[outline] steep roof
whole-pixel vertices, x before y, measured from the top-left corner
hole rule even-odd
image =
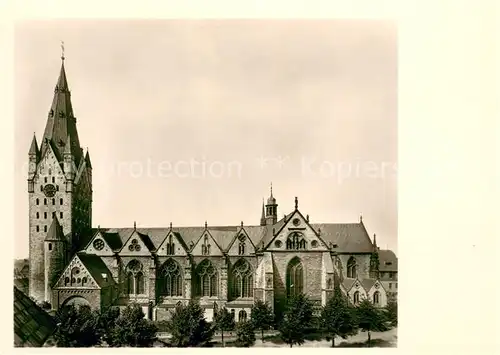
[[[78,253],[77,255],[86,268],[101,288],[109,286],[115,283],[111,273],[105,264],[100,257],[92,254]],[[106,274],[106,277],[102,276]]]
[[[398,259],[394,252],[390,250],[378,250],[379,260],[379,271],[383,272],[394,271],[398,272]]]
[[[27,296],[15,287],[14,288],[14,346],[19,347],[41,347],[54,331],[56,326],[54,319],[46,312],[38,306]]]
[[[240,229],[242,225],[233,225],[231,226],[212,226],[141,228],[135,228],[151,252],[157,250],[172,230],[181,242],[189,251],[207,229],[217,244],[226,252],[235,235]],[[329,246],[335,246],[333,250],[342,253],[371,253],[373,249],[373,244],[362,222],[357,223],[310,223],[311,228],[318,232],[321,239]],[[275,224],[266,226],[256,225],[243,227],[254,245],[259,249],[269,244],[274,237],[273,228],[276,233],[286,224],[293,212],[284,217]],[[100,228],[103,237],[114,251],[119,251],[134,232],[134,228]],[[82,238],[81,250],[85,247],[98,230],[94,229],[90,235]]]
[[[320,236],[328,244],[335,244],[338,246],[334,249],[338,252],[351,253],[370,253],[373,249],[372,243],[362,223],[351,223],[347,224],[339,223],[323,223],[319,224],[310,224],[316,231],[320,231]]]
[[[34,135],[31,143],[29,151],[29,155],[33,155],[39,158],[39,149],[38,144],[36,138],[36,136]]]
[[[370,290],[376,282],[376,280],[374,279],[363,279],[362,278],[361,283],[367,292],[371,291]]]
[[[65,149],[69,149],[75,158],[77,165],[79,165],[83,152],[80,146],[76,125],[76,120],[74,116],[71,101],[71,97],[67,80],[63,61],[61,67],[59,77],[54,92],[54,96],[47,120],[41,145],[42,156],[47,149],[47,145],[51,142],[53,148],[56,152],[56,156],[60,158]],[[71,143],[68,145],[68,136],[71,137]]]
[[[87,167],[92,168],[92,166],[89,152],[87,149],[85,156],[85,160]]]
[[[57,217],[55,217],[52,221],[50,227],[46,236],[45,241],[66,241],[62,228],[59,222]]]

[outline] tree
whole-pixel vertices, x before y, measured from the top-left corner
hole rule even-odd
[[[371,344],[371,331],[385,331],[386,329],[385,323],[386,319],[385,315],[380,309],[375,307],[368,299],[363,299],[356,309],[356,316],[358,325],[360,329],[367,332],[368,336],[368,346],[372,345]]]
[[[253,323],[255,329],[259,329],[261,332],[261,338],[264,343],[264,330],[268,330],[272,326],[274,322],[274,315],[273,311],[270,306],[266,303],[260,300],[258,300],[253,306],[251,310],[251,320]]]
[[[245,347],[249,347],[253,345],[254,345],[256,339],[255,334],[255,330],[254,323],[251,321],[240,321],[236,327],[237,341],[238,346]]]
[[[357,326],[354,311],[348,303],[344,296],[342,294],[339,284],[336,284],[334,288],[334,293],[333,297],[329,299],[325,307],[323,308],[321,316],[321,323],[324,330],[331,338],[333,348],[335,345],[335,337],[339,336],[345,340],[350,335],[354,335],[357,331]]]
[[[96,330],[101,335],[101,340],[110,346],[113,346],[114,328],[115,330],[116,322],[120,315],[120,310],[116,307],[111,307],[107,308],[104,308],[100,311],[98,319],[98,327]]]
[[[229,331],[234,329],[235,325],[235,321],[233,315],[224,307],[217,312],[217,313],[215,317],[215,321],[214,321],[216,329],[219,329],[221,332],[221,337],[222,345],[224,348],[224,331]]]
[[[313,306],[310,300],[305,295],[301,294],[291,298],[288,302],[284,315],[284,316],[279,328],[280,334],[284,342],[292,347],[296,344],[299,345],[303,344],[305,340],[305,332],[310,326],[313,319]]]
[[[157,328],[152,321],[144,318],[145,315],[141,308],[137,303],[126,307],[118,318],[117,318],[106,337],[109,346],[116,347],[124,346],[133,347],[151,347],[156,339]],[[102,321],[114,315],[116,311],[113,310],[108,312],[102,319]]]
[[[168,322],[168,328],[172,336],[171,339],[171,344],[175,347],[194,347],[206,345],[213,337],[213,329],[204,317],[204,312],[200,305],[191,299],[187,306],[182,305],[178,305],[173,313],[171,318]]]
[[[389,323],[392,327],[396,327],[397,325],[398,312],[397,309],[397,302],[394,300],[390,300],[387,304],[385,308],[386,318]]]
[[[95,330],[98,324],[98,314],[85,304],[77,307],[73,305],[69,305],[61,308],[55,313],[55,318],[57,326],[53,336],[56,347],[91,347],[100,344],[100,335]]]

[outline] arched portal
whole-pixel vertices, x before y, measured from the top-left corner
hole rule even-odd
[[[90,307],[90,302],[89,304],[88,300],[81,296],[74,296],[70,297],[64,301],[61,307],[62,309],[62,307],[74,305],[75,307],[79,307],[80,306],[85,305]]]

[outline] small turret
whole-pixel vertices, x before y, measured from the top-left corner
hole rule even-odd
[[[28,155],[29,155],[28,186],[28,191],[29,193],[34,192],[34,182],[33,180],[36,173],[37,166],[40,160],[40,152],[35,135],[33,135],[32,143],[31,144]]]
[[[62,228],[56,216],[54,218],[44,241],[44,254],[45,276],[45,301],[46,301],[52,304],[52,287],[63,270],[66,263],[67,245],[65,236],[64,236]]]
[[[272,225],[276,223],[277,223],[277,210],[278,204],[277,206],[276,200],[273,195],[272,184],[271,182],[270,191],[270,196],[267,201],[266,208],[266,225]]]

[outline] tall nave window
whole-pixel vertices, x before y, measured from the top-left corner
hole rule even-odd
[[[355,258],[351,256],[348,261],[347,266],[347,278],[356,278],[357,276],[357,265],[356,260]]]
[[[295,256],[290,262],[287,268],[286,286],[287,290],[287,297],[292,297],[299,294],[303,293],[304,276],[303,270],[303,266],[299,258]]]
[[[233,297],[238,298],[240,297],[247,298],[253,297],[253,275],[252,270],[248,262],[243,259],[239,259],[236,263],[233,268],[232,273]]]
[[[198,288],[197,292],[199,296],[204,297],[206,296],[211,297],[216,297],[218,293],[218,276],[216,268],[212,264],[209,260],[205,259],[197,268],[196,272],[197,278]]]
[[[163,284],[162,291],[161,291],[164,296],[172,297],[177,296],[182,296],[182,284],[181,271],[180,267],[178,263],[172,259],[169,259],[163,266],[160,272],[160,279]]]
[[[127,264],[126,271],[126,290],[129,295],[138,294],[145,294],[145,281],[143,271],[142,272],[143,267],[141,263],[136,260],[132,260]]]

